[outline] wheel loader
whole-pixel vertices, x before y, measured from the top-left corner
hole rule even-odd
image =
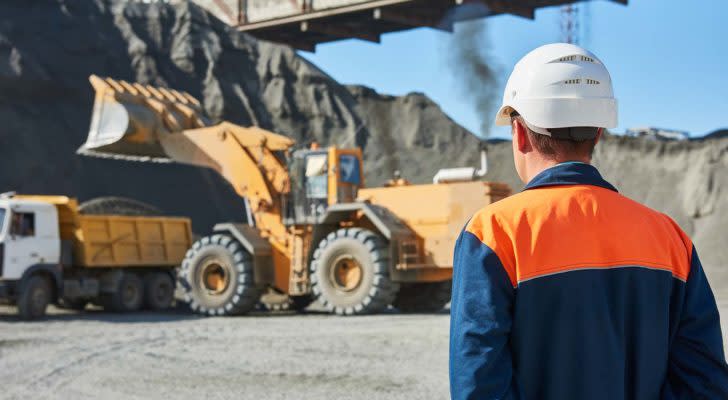
[[[461,228],[475,211],[510,194],[506,184],[484,182],[476,179],[485,173],[485,152],[481,168],[461,168],[441,170],[433,184],[411,185],[400,178],[387,187],[365,188],[361,148],[297,148],[290,138],[255,127],[243,127],[227,122],[211,124],[204,114],[198,100],[186,93],[171,89],[92,76],[90,81],[95,91],[95,103],[88,138],[78,151],[82,154],[140,161],[168,160],[214,169],[244,198],[246,213],[239,221],[218,223],[211,234],[196,241],[188,251],[181,267],[178,280],[193,311],[207,315],[231,315],[244,314],[254,309],[264,293],[273,293],[283,297],[290,308],[301,310],[317,299],[330,312],[341,315],[372,314],[393,306],[404,312],[436,312],[449,303],[454,242]]]

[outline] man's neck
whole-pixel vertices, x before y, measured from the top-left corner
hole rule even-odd
[[[579,162],[583,163],[590,164],[590,160],[586,159],[570,159],[558,160],[543,158],[536,160],[532,160],[532,162],[527,165],[527,183],[531,181],[535,177],[542,172],[557,165],[568,162]]]

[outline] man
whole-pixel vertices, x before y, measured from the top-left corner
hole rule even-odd
[[[527,187],[522,192],[482,209],[467,224],[456,243],[451,311],[450,376],[452,399],[598,400],[603,399],[728,399],[728,377],[716,304],[692,242],[670,218],[622,196],[589,164],[594,147],[606,129],[617,125],[617,107],[608,70],[594,54],[570,44],[550,44],[530,52],[515,67],[506,86],[503,104],[496,117],[497,125],[511,125],[516,170]]]

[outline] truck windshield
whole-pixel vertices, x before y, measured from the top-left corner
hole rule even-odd
[[[4,208],[0,208],[0,234],[3,230],[5,220],[6,212],[6,211]]]

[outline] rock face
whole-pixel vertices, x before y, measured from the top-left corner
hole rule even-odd
[[[134,163],[75,156],[75,150],[86,138],[94,94],[86,79],[92,74],[182,89],[199,98],[212,120],[227,120],[243,125],[255,124],[295,138],[302,146],[312,141],[345,146],[363,146],[368,185],[379,185],[397,170],[415,183],[429,182],[439,168],[478,165],[478,139],[443,113],[441,109],[424,95],[386,96],[361,86],[342,86],[289,48],[258,41],[235,31],[191,3],[145,4],[115,0],[33,2],[32,6],[21,0],[0,1],[0,190],[74,195],[84,199],[104,195],[126,196],[149,202],[173,214],[191,215],[197,232],[205,233],[216,221],[244,219],[243,205],[229,186],[213,172],[183,165]],[[609,137],[597,147],[595,161],[602,171],[623,193],[671,215],[694,239],[709,272],[728,281],[728,253],[722,243],[728,220],[728,137],[680,142],[659,142],[633,138]],[[510,142],[490,143],[488,180],[506,181],[517,190],[522,187],[513,170]]]

